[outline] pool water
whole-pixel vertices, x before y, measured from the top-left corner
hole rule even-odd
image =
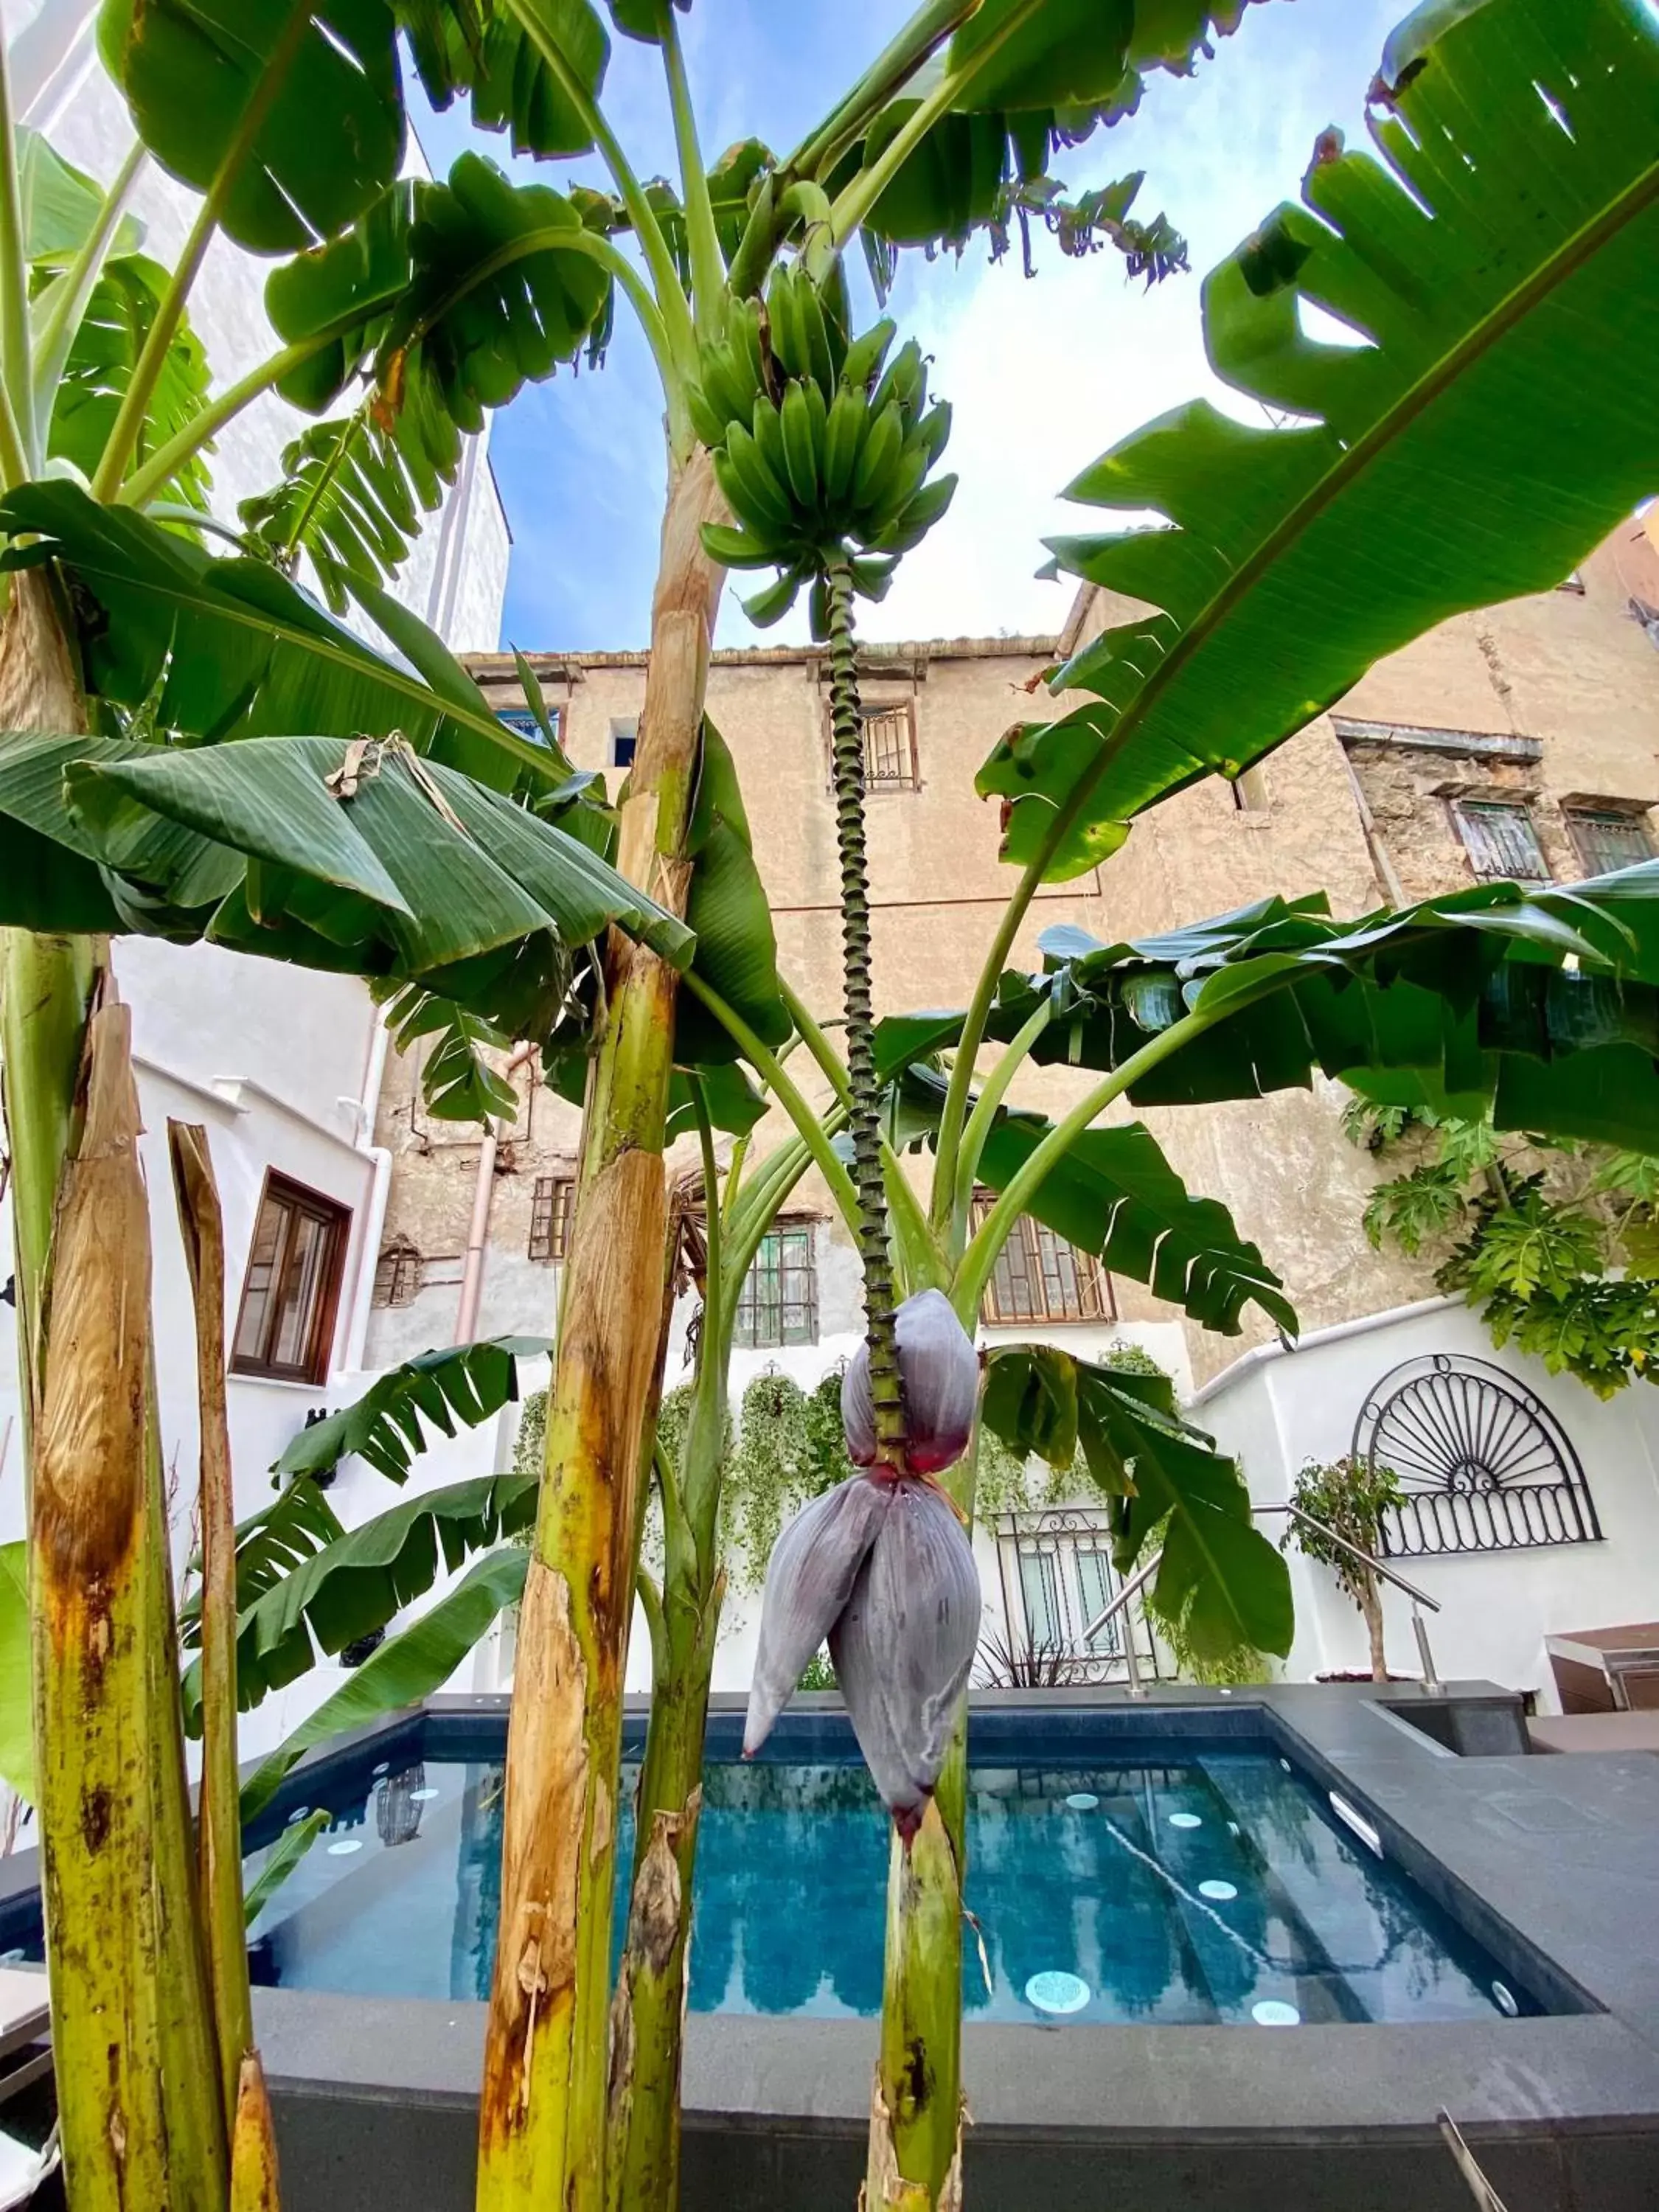
[[[1274,2025],[1480,2018],[1541,2008],[1456,1923],[1340,1824],[1313,1788],[1261,1743],[1212,1747],[1190,1740],[1129,1747],[1085,1766],[976,1765],[970,1768],[963,1995],[968,2016],[993,2021]],[[502,1798],[500,1758],[410,1759],[408,1753],[319,1796],[337,1816],[256,1922],[250,1936],[256,1980],[287,1987],[453,2000],[487,1996],[496,1936]],[[695,1879],[690,2004],[694,2011],[806,2016],[874,2015],[880,2008],[888,1825],[861,1765],[830,1759],[814,1764],[710,1762]],[[621,1866],[632,1856],[631,1820],[623,1824]]]

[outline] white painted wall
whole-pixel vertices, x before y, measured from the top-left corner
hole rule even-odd
[[[386,1158],[369,1147],[384,1048],[374,1009],[360,983],[196,947],[126,938],[116,948],[116,975],[133,1013],[147,1174],[153,1196],[155,1336],[165,1462],[173,1487],[175,1548],[181,1559],[191,1538],[197,1463],[194,1346],[185,1270],[173,1203],[165,1127],[169,1115],[205,1124],[222,1198],[229,1258],[226,1330],[233,1325],[264,1172],[272,1168],[349,1206],[353,1218],[333,1352],[337,1370],[324,1388],[232,1376],[228,1389],[239,1515],[270,1500],[270,1466],[313,1407],[344,1403],[372,1378],[338,1371],[355,1358],[352,1322],[378,1249]],[[0,0],[17,114],[77,167],[107,182],[132,141],[125,107],[98,63],[93,38],[96,0]],[[429,518],[397,592],[459,652],[496,648],[510,542],[488,457],[487,433],[470,444],[458,483],[441,514]],[[216,239],[193,290],[189,311],[220,387],[234,382],[275,349],[262,305],[269,265]],[[213,462],[215,513],[234,525],[239,501],[278,480],[282,450],[307,419],[267,395],[222,434]],[[22,1534],[23,1509],[13,1316],[0,1306],[0,1542]],[[141,179],[131,209],[147,227],[146,250],[165,262],[173,258],[198,208],[197,199],[151,163]],[[340,1678],[329,1668],[276,1697],[244,1723],[244,1753],[268,1749]],[[396,1501],[391,1487],[366,1468],[348,1466],[331,1498],[348,1526]],[[458,1473],[488,1469],[491,1438],[466,1439]],[[423,1481],[459,1479],[437,1453],[421,1469]],[[0,1206],[0,1240],[10,1249],[9,1208]],[[410,172],[427,174],[420,149],[410,141]]]
[[[1443,1678],[1486,1678],[1511,1687],[1538,1690],[1542,1710],[1559,1710],[1544,1643],[1547,1634],[1659,1617],[1659,1390],[1639,1382],[1605,1404],[1571,1377],[1551,1377],[1538,1361],[1494,1349],[1477,1316],[1460,1304],[1437,1301],[1310,1336],[1292,1352],[1273,1347],[1249,1354],[1198,1395],[1190,1416],[1241,1460],[1254,1499],[1265,1505],[1287,1498],[1297,1471],[1308,1459],[1328,1462],[1348,1451],[1360,1407],[1375,1386],[1399,1364],[1440,1352],[1492,1361],[1522,1381],[1555,1414],[1580,1458],[1603,1534],[1600,1542],[1398,1561],[1399,1571],[1443,1605],[1428,1620],[1437,1667]],[[1328,1571],[1291,1554],[1298,1632],[1286,1672],[1292,1680],[1368,1665],[1364,1623]],[[1419,1671],[1408,1599],[1391,1589],[1384,1596],[1390,1667],[1403,1674]]]

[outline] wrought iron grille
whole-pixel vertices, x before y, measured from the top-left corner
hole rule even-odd
[[[1523,804],[1466,800],[1457,803],[1455,817],[1475,878],[1480,880],[1547,883],[1553,880],[1528,810]]]
[[[914,787],[917,781],[913,708],[907,703],[890,708],[868,711],[863,716],[866,781],[868,787]]]
[[[568,1177],[544,1176],[535,1179],[526,1255],[532,1260],[550,1264],[562,1262],[566,1257],[574,1210],[574,1182]]]
[[[1579,860],[1588,875],[1608,873],[1654,858],[1654,842],[1645,821],[1637,815],[1616,810],[1574,809],[1567,811],[1565,818]]]
[[[1085,1685],[1121,1680],[1128,1674],[1124,1638],[1133,1633],[1143,1676],[1156,1676],[1158,1669],[1157,1646],[1134,1601],[1091,1637],[1085,1632],[1121,1587],[1110,1558],[1110,1537],[1106,1516],[1093,1508],[1048,1508],[1003,1514],[995,1520],[1004,1614],[1014,1656],[1055,1664],[1051,1676],[1045,1664],[1044,1678]]]
[[[422,1261],[419,1250],[406,1239],[395,1239],[383,1248],[377,1261],[371,1302],[376,1309],[411,1304],[422,1286]]]
[[[1109,1279],[1096,1259],[1028,1215],[1021,1218],[999,1256],[983,1301],[982,1317],[989,1324],[1110,1321],[1115,1314]],[[975,1199],[975,1220],[982,1220],[994,1201],[992,1192],[978,1191]]]
[[[1516,1377],[1490,1362],[1437,1353],[1404,1364],[1384,1376],[1364,1403],[1354,1431],[1352,1455],[1371,1469],[1391,1468],[1402,1493],[1402,1504],[1382,1516],[1380,1548],[1385,1556],[1417,1556],[1509,1550],[1600,1540],[1601,1534],[1582,1465],[1563,1428],[1542,1401]]]

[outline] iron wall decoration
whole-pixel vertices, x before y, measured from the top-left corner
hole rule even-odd
[[[1384,1376],[1363,1405],[1355,1429],[1351,1455],[1370,1470],[1392,1469],[1402,1493],[1402,1504],[1382,1516],[1380,1548],[1385,1556],[1417,1556],[1500,1551],[1600,1540],[1601,1534],[1582,1465],[1566,1434],[1547,1405],[1517,1377],[1489,1361],[1436,1353],[1406,1363]]]

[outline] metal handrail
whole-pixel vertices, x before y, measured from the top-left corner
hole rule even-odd
[[[1350,1540],[1325,1522],[1293,1503],[1254,1506],[1253,1513],[1261,1515],[1283,1514],[1310,1528],[1407,1595],[1412,1601],[1413,1630],[1423,1668],[1424,1687],[1430,1694],[1439,1695],[1443,1689],[1434,1664],[1421,1607],[1437,1613],[1443,1609],[1441,1602],[1398,1573],[1382,1559]],[[1161,1548],[1119,1589],[1104,1607],[1082,1631],[1079,1642],[1087,1648],[1104,1626],[1127,1607],[1157,1573],[1163,1556]],[[1135,1652],[1133,1624],[1126,1624],[1124,1647],[1128,1692],[1133,1698],[1147,1694],[1140,1678],[1139,1655]]]
[[[1408,1581],[1381,1559],[1340,1534],[1327,1523],[1291,1502],[1281,1504],[1252,1506],[1253,1514],[1283,1514],[1308,1527],[1406,1594],[1412,1601],[1412,1624],[1423,1670],[1423,1688],[1433,1697],[1443,1694],[1443,1685],[1437,1675],[1422,1608],[1438,1613],[1442,1609],[1441,1602]]]
[[[1291,1502],[1280,1504],[1253,1505],[1252,1511],[1258,1515],[1285,1514],[1312,1528],[1401,1589],[1416,1603],[1437,1613],[1443,1609],[1440,1601],[1413,1584],[1381,1559],[1342,1535],[1328,1524]]]

